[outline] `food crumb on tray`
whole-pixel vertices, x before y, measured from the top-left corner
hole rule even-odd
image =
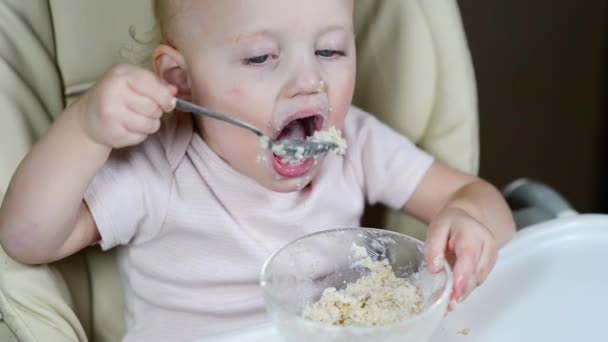
[[[467,329],[463,329],[458,332],[459,335],[467,336],[471,333],[471,329],[469,328],[465,328]]]

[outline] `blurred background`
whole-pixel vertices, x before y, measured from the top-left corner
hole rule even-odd
[[[608,96],[606,47],[608,26],[606,22],[607,0],[574,1],[570,0],[458,0],[460,6],[477,76],[480,111],[481,164],[480,175],[501,188],[517,177],[528,177],[543,181],[556,189],[580,212],[608,212],[608,127],[606,94]]]

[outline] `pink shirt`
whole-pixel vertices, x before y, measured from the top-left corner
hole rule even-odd
[[[345,157],[327,155],[318,175],[308,190],[291,193],[274,193],[234,170],[215,154],[194,131],[191,117],[179,114],[171,115],[159,132],[138,146],[116,151],[95,178],[85,197],[102,237],[101,246],[105,250],[119,245],[118,262],[124,291],[127,332],[124,341],[187,341],[248,327],[269,321],[258,284],[262,264],[272,252],[292,240],[306,234],[331,228],[359,226],[365,203],[382,203],[393,208],[401,208],[410,197],[423,176],[433,162],[433,158],[367,113],[353,107],[346,116],[343,134],[349,146]]]

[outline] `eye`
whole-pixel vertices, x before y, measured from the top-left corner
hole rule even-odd
[[[346,54],[344,51],[334,50],[317,50],[316,52],[315,50],[315,55],[320,57],[327,58],[332,58],[338,56],[346,56]]]
[[[270,59],[275,59],[276,57],[272,55],[268,54],[264,54],[266,55],[262,55],[243,59],[243,64],[246,65],[261,65],[265,63]]]

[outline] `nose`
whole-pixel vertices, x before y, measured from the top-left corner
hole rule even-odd
[[[313,95],[326,91],[326,84],[323,78],[318,64],[314,61],[309,61],[303,62],[301,59],[292,70],[293,70],[288,81],[286,89],[286,95],[289,97],[295,97],[301,95]]]

